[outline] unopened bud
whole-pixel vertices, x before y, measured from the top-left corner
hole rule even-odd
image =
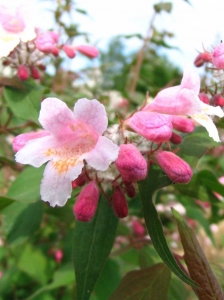
[[[37,65],[38,69],[42,70],[40,71],[45,71],[46,70],[46,66],[40,63],[40,64]]]
[[[138,220],[134,220],[132,224],[133,228],[135,234],[140,237],[144,236],[145,232],[145,228],[144,227]]]
[[[213,50],[212,55],[212,62],[217,69],[224,69],[224,44],[222,43],[221,43]]]
[[[116,187],[114,192],[112,196],[112,204],[115,215],[119,218],[123,218],[127,216],[128,214],[128,206],[127,201],[124,194],[120,188],[121,187]]]
[[[84,55],[90,58],[94,58],[98,56],[99,54],[98,48],[97,50],[95,47],[87,45],[78,45],[80,46],[76,46],[75,49]]]
[[[56,57],[59,55],[59,49],[56,47],[53,48],[51,53]]]
[[[206,93],[199,93],[198,98],[199,96],[199,98],[203,103],[208,104],[210,103],[210,100]]]
[[[215,94],[213,98],[214,104],[216,106],[224,106],[224,97],[223,96],[219,94]]]
[[[124,125],[127,129],[130,128],[139,134],[152,142],[161,143],[169,140],[172,134],[172,125],[169,116],[155,112],[143,111],[142,111],[135,113],[131,118],[127,119],[124,123]]]
[[[40,74],[38,70],[34,67],[32,66],[30,69],[31,75],[33,79],[39,79],[40,78]]]
[[[204,65],[204,61],[201,56],[201,54],[200,52],[194,61],[194,65],[197,67],[200,67]]]
[[[133,183],[126,183],[126,192],[128,196],[128,197],[133,198],[136,196],[136,191],[135,187]]]
[[[88,178],[87,177],[85,172],[82,172],[78,177],[78,178],[73,181],[72,182],[72,188],[75,188],[83,186],[87,181]]]
[[[55,258],[55,261],[58,263],[60,263],[63,257],[63,251],[60,249],[59,249],[55,251],[55,256],[54,254]]]
[[[19,67],[18,65],[17,75],[19,79],[24,81],[28,79],[29,77],[29,72],[26,66],[24,65],[20,65]]]
[[[87,222],[88,222],[92,219],[95,214],[97,208],[100,192],[94,180],[87,185],[85,186],[79,195],[77,199],[73,209],[75,216],[78,221]]]
[[[128,182],[135,182],[141,180],[143,180],[147,175],[147,165],[146,161],[142,155],[136,147],[132,144],[121,144],[119,148],[119,152],[117,160],[116,159],[115,164],[118,170],[121,174],[123,181]]]
[[[172,118],[172,122],[173,128],[174,128],[179,131],[185,133],[189,133],[193,131],[194,129],[194,122],[190,119],[178,116],[173,116]]]
[[[191,167],[182,159],[175,154],[171,152],[166,151],[162,151],[157,154],[156,158],[159,165],[164,171],[169,178],[174,182],[179,183],[188,183],[190,180],[193,174],[192,173]]]
[[[170,142],[172,142],[174,144],[180,144],[182,141],[182,137],[179,135],[173,132],[171,138],[170,137]]]
[[[63,50],[69,58],[74,58],[76,56],[76,52],[75,51],[72,47],[65,45],[64,45],[62,49],[63,49]]]

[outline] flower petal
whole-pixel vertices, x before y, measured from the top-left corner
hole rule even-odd
[[[71,182],[77,178],[82,171],[83,166],[83,162],[81,162],[74,167],[70,169],[66,172],[58,173],[56,169],[54,167],[52,162],[49,162],[46,167],[44,172],[44,176],[42,180],[40,191],[42,201],[49,202],[52,207],[57,206],[55,205],[61,206],[65,205],[68,199],[71,195],[72,190],[72,186]]]
[[[217,116],[221,118],[224,117],[224,113],[221,107],[220,106],[216,106],[216,107],[206,104],[202,102],[201,101],[201,105],[202,111],[203,113],[209,115],[213,115]]]
[[[108,120],[105,108],[103,104],[96,100],[89,100],[85,98],[82,98],[77,101],[75,105],[74,110],[75,119],[80,121],[86,124],[91,126],[95,131],[101,135],[106,129],[108,124]]]
[[[73,113],[67,106],[64,102],[57,98],[46,98],[41,104],[41,108],[40,112],[39,121],[45,130],[46,130],[55,135],[63,135],[63,131],[64,127],[74,120],[74,116]]]
[[[185,68],[184,71],[183,76],[180,87],[188,89],[192,91],[197,95],[199,94],[200,88],[200,78],[197,72],[196,72],[191,68]]]
[[[96,145],[93,150],[81,156],[81,158],[85,159],[88,164],[92,167],[97,170],[104,171],[109,167],[110,163],[116,160],[118,156],[119,148],[119,147],[106,137],[100,136]]]
[[[16,153],[17,152],[20,150],[31,140],[51,135],[46,131],[42,130],[43,131],[34,132],[24,133],[26,134],[21,134],[15,137],[13,141],[13,149]]]
[[[55,147],[55,143],[54,139],[50,136],[46,136],[46,137],[39,138],[32,140],[31,140],[20,150],[16,153],[15,158],[17,162],[24,164],[29,164],[35,167],[39,167],[46,162],[51,159],[51,156],[46,154],[46,152],[49,148],[53,147],[54,148]]]
[[[205,127],[208,132],[210,137],[214,139],[214,141],[219,142],[220,142],[220,137],[219,139],[218,131],[215,125],[210,117],[202,113],[200,114],[191,115],[192,118],[204,127]]]

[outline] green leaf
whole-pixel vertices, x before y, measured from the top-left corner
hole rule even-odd
[[[4,197],[1,197],[0,195],[0,211],[7,207],[8,206],[15,202],[15,200],[7,197],[2,196]]]
[[[39,167],[41,168],[27,167],[25,168],[22,173],[20,173],[16,179],[12,184],[9,189],[7,193],[7,197],[15,199],[25,203],[29,202],[34,202],[38,199],[40,198],[40,188],[41,180],[43,176],[43,171],[45,166]]]
[[[163,262],[141,270],[132,271],[126,274],[120,283],[118,287],[110,297],[109,300],[146,300],[150,299],[157,300],[167,300],[167,294],[171,276],[170,270],[169,270]]]
[[[156,250],[162,259],[174,274],[175,274],[182,280],[186,283],[190,285],[195,286],[195,284],[180,268],[173,256],[167,244],[160,219],[153,203],[153,196],[154,192],[160,188],[167,186],[172,183],[170,180],[159,167],[155,165],[151,165],[147,178],[139,183],[139,188],[142,202],[143,206],[143,211],[147,228],[153,244]]]
[[[77,298],[80,300],[88,300],[99,276],[103,268],[112,247],[115,237],[118,221],[114,214],[112,208],[108,204],[107,200],[102,196],[101,196],[98,207],[97,213],[91,222],[85,223],[81,222],[77,222],[75,228],[74,237],[73,258],[77,284]]]
[[[10,108],[15,115],[16,116],[24,120],[29,120],[34,122],[39,125],[38,119],[42,94],[43,89],[39,86],[26,82],[27,83],[23,83],[25,89],[23,90],[18,89],[10,87],[5,87],[4,90],[4,96]]]
[[[223,300],[224,295],[218,281],[215,276],[202,250],[200,245],[197,240],[195,233],[186,223],[181,216],[176,210],[172,209],[173,214],[177,222],[182,244],[184,249],[184,258],[188,268],[191,277],[201,288],[195,289],[196,294],[200,300]]]
[[[202,185],[207,187],[210,191],[219,193],[221,195],[224,197],[224,185],[219,182],[217,178],[211,171],[207,170],[202,170],[204,171],[200,171],[197,175],[199,180],[200,180]]]
[[[157,4],[156,5],[155,3],[154,8],[157,13],[160,13],[162,11],[167,11],[165,12],[170,13],[172,9],[172,3],[170,2],[162,2]]]
[[[6,234],[7,242],[10,244],[16,245],[23,242],[29,237],[31,236],[39,229],[42,218],[43,210],[43,202],[39,201],[31,204],[16,202],[5,208],[3,212],[4,217],[3,228]]]

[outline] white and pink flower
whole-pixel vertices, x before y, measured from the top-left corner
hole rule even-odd
[[[4,6],[0,6],[0,57],[4,57],[8,56],[11,51],[21,42],[19,41],[27,42],[33,40],[36,36],[35,29],[30,23],[28,19],[29,13],[25,7],[21,6],[17,7],[14,11]]]
[[[144,111],[149,111],[172,115],[182,115],[189,116],[207,129],[209,136],[213,138],[216,142],[220,141],[217,129],[211,118],[208,116],[213,115],[220,117],[224,117],[223,110],[219,106],[215,107],[209,105],[202,102],[198,97],[200,89],[200,78],[198,74],[192,69],[185,69],[182,80],[180,85],[168,88],[165,89],[158,93],[154,100],[144,108]]]
[[[106,129],[108,124],[108,120],[104,106],[96,100],[80,99],[76,102],[73,113],[65,103],[56,98],[47,98],[42,102],[39,121],[45,130],[46,136],[43,132],[35,138],[33,135],[24,134],[16,137],[13,143],[16,149],[19,149],[19,140],[24,146],[16,153],[16,161],[23,164],[29,164],[35,167],[39,167],[46,162],[49,161],[45,169],[40,190],[41,197],[43,201],[48,201],[51,206],[63,206],[71,195],[72,190],[72,186],[71,182],[77,178],[81,173],[84,165],[84,161],[91,167],[97,170],[104,171],[109,167],[110,163],[117,159],[119,148],[110,140],[102,135]],[[23,144],[27,139],[27,144]]]

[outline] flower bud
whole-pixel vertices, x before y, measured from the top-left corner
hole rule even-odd
[[[174,144],[180,144],[182,141],[182,137],[179,135],[173,132],[171,138],[170,137],[170,142],[172,142]]]
[[[94,180],[87,185],[85,186],[79,195],[77,199],[73,209],[75,216],[78,221],[87,222],[88,222],[92,219],[95,214],[97,208],[99,197],[100,195],[99,190]]]
[[[128,196],[128,197],[133,198],[136,196],[136,191],[135,187],[133,183],[126,183],[126,192]]]
[[[87,45],[78,45],[80,46],[76,46],[75,49],[84,55],[90,58],[94,58],[98,56],[99,54],[98,48],[97,50],[95,47]]]
[[[62,49],[63,49],[63,50],[69,58],[74,58],[76,56],[76,52],[75,51],[72,47],[65,45],[64,45]]]
[[[73,181],[72,182],[72,188],[75,188],[83,186],[87,181],[87,177],[85,172],[82,172],[78,177],[78,178]]]
[[[212,55],[212,62],[217,69],[224,69],[224,44],[222,43],[221,43],[213,50]]]
[[[131,118],[127,119],[124,123],[124,125],[127,129],[130,128],[147,139],[153,142],[160,143],[164,142],[169,140],[172,134],[172,125],[170,120],[170,116],[165,115],[154,112],[142,111],[135,113]]]
[[[59,55],[59,49],[56,47],[53,48],[51,53],[56,57]]]
[[[24,65],[20,65],[19,67],[18,65],[17,75],[19,79],[24,81],[28,79],[29,77],[29,72],[26,66]]]
[[[134,220],[132,224],[133,230],[136,236],[140,237],[144,236],[145,232],[145,228],[144,227],[138,220]]]
[[[194,122],[190,119],[178,116],[172,116],[172,122],[173,128],[174,128],[179,131],[185,133],[189,133],[193,131],[194,129]]]
[[[38,70],[34,67],[32,66],[30,69],[31,75],[33,79],[39,79],[40,78],[40,74]]]
[[[213,98],[213,99],[215,106],[222,106],[220,107],[224,106],[224,97],[223,96],[219,94],[215,94]]]
[[[194,61],[194,65],[197,67],[200,67],[204,65],[204,61],[201,56],[201,54],[200,52]]]
[[[194,64],[196,67],[200,67],[206,62],[212,62],[212,56],[209,52],[205,52],[203,53],[199,53],[199,54],[196,58],[194,62]]]
[[[120,188],[121,187],[116,187],[114,192],[112,196],[112,204],[115,215],[119,218],[123,218],[127,216],[128,214],[128,206],[127,201],[124,194]]]
[[[55,251],[55,256],[54,254],[55,258],[55,261],[58,263],[60,263],[63,257],[63,251],[60,249],[59,249]]]
[[[49,32],[45,32],[38,35],[34,42],[37,49],[42,52],[47,54],[52,52],[55,46],[58,41],[59,37],[57,33],[55,32],[47,31]]]
[[[188,183],[193,175],[190,166],[182,159],[175,154],[171,152],[165,151],[161,151],[156,155],[157,161],[159,165],[164,171],[169,178],[174,182],[179,183]]]
[[[199,96],[199,98],[203,103],[208,104],[210,103],[210,99],[208,98],[207,94],[203,93],[199,93],[198,98]]]
[[[142,155],[136,147],[132,144],[123,144],[121,145],[120,145],[118,157],[116,161],[115,160],[115,164],[118,170],[121,174],[122,180],[126,182],[135,182],[141,180],[143,180],[147,175],[147,165],[146,161]]]

